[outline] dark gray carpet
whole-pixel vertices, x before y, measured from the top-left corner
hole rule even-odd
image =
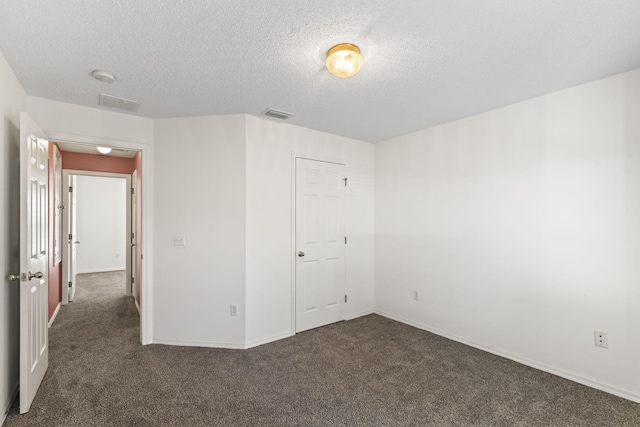
[[[294,337],[248,350],[228,350],[139,345],[139,317],[131,298],[124,296],[123,274],[93,274],[80,277],[77,300],[62,309],[50,332],[50,367],[30,412],[23,416],[10,414],[6,427],[23,426],[546,426],[640,426],[640,406],[633,403],[376,315],[372,315],[299,334]]]

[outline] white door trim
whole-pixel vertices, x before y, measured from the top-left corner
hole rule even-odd
[[[141,251],[144,257],[141,263],[141,274],[143,278],[141,296],[141,308],[140,338],[143,345],[151,344],[153,337],[153,241],[153,167],[153,145],[144,143],[118,140],[44,130],[45,134],[53,141],[66,142],[93,146],[106,145],[111,147],[132,150],[141,152],[141,192],[142,216],[138,219],[141,223]]]
[[[325,156],[295,151],[292,151],[291,158],[291,197],[290,201],[291,209],[291,233],[290,252],[291,274],[291,335],[296,335],[296,264],[295,260],[296,238],[296,159],[298,158],[325,162],[332,163],[343,164],[345,167],[346,176],[349,177],[349,163],[347,159],[330,156]],[[347,245],[345,252],[345,288],[348,296],[349,290],[348,270],[349,262],[349,246]],[[347,194],[346,200],[345,213],[345,232],[348,237],[349,233],[349,199]],[[347,314],[349,313],[350,301],[347,301]]]
[[[67,239],[69,232],[69,224],[70,210],[70,205],[69,177],[73,175],[78,176],[89,176],[111,178],[125,179],[125,193],[126,225],[125,246],[126,268],[125,289],[126,295],[131,295],[131,280],[133,267],[131,261],[131,251],[130,238],[132,230],[131,205],[131,197],[130,193],[131,183],[131,174],[127,174],[63,169],[63,183],[66,183],[63,189],[64,200],[67,207],[63,212],[63,236]],[[68,304],[68,292],[65,292],[65,286],[70,281],[68,264],[70,255],[70,251],[69,244],[64,245],[62,272],[62,304]]]

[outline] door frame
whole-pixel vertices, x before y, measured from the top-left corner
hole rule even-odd
[[[133,267],[131,257],[132,248],[130,244],[131,240],[132,225],[131,210],[131,174],[112,173],[77,170],[63,169],[63,197],[65,204],[68,208],[63,210],[63,235],[68,237],[69,233],[70,219],[70,203],[69,176],[84,176],[110,178],[125,179],[125,211],[126,219],[125,244],[126,270],[125,291],[127,295],[131,295],[131,282]],[[61,286],[63,287],[62,298],[62,304],[65,305],[69,303],[68,298],[68,292],[64,292],[65,287],[69,282],[70,243],[63,246],[63,254],[62,277]]]
[[[296,290],[297,286],[296,281],[296,225],[297,221],[296,210],[296,158],[304,159],[330,163],[341,164],[345,166],[345,174],[349,179],[349,163],[347,159],[336,157],[311,154],[302,152],[292,151],[291,158],[291,239],[290,246],[291,278],[291,335],[296,335]],[[349,245],[347,244],[345,250],[345,289],[347,296],[349,293],[349,282],[348,278],[349,256]],[[347,194],[345,201],[345,233],[349,237],[349,195]],[[346,318],[349,318],[351,300],[347,299],[346,308]]]
[[[153,340],[153,239],[152,231],[153,227],[153,160],[154,152],[152,142],[146,143],[119,140],[44,130],[49,139],[53,141],[64,142],[95,147],[104,146],[141,152],[141,197],[142,213],[140,219],[141,229],[140,244],[143,257],[141,261],[141,277],[144,277],[144,282],[141,282],[140,331],[140,340],[143,345],[151,344]]]

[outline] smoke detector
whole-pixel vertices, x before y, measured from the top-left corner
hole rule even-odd
[[[115,77],[111,74],[107,72],[99,70],[94,70],[91,74],[95,79],[104,83],[112,83],[115,81]]]

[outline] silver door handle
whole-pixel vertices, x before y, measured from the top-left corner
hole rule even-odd
[[[80,241],[76,241],[73,243],[77,244],[80,244]]]
[[[20,280],[21,277],[20,274],[16,275],[12,274],[8,276],[8,279],[11,281],[15,281]]]
[[[39,278],[37,279],[43,278],[44,274],[41,272],[39,272],[33,273],[29,271],[28,276],[28,280],[30,280],[33,278]]]
[[[306,254],[302,251],[299,251],[298,253],[298,257],[304,257],[305,255]]]

